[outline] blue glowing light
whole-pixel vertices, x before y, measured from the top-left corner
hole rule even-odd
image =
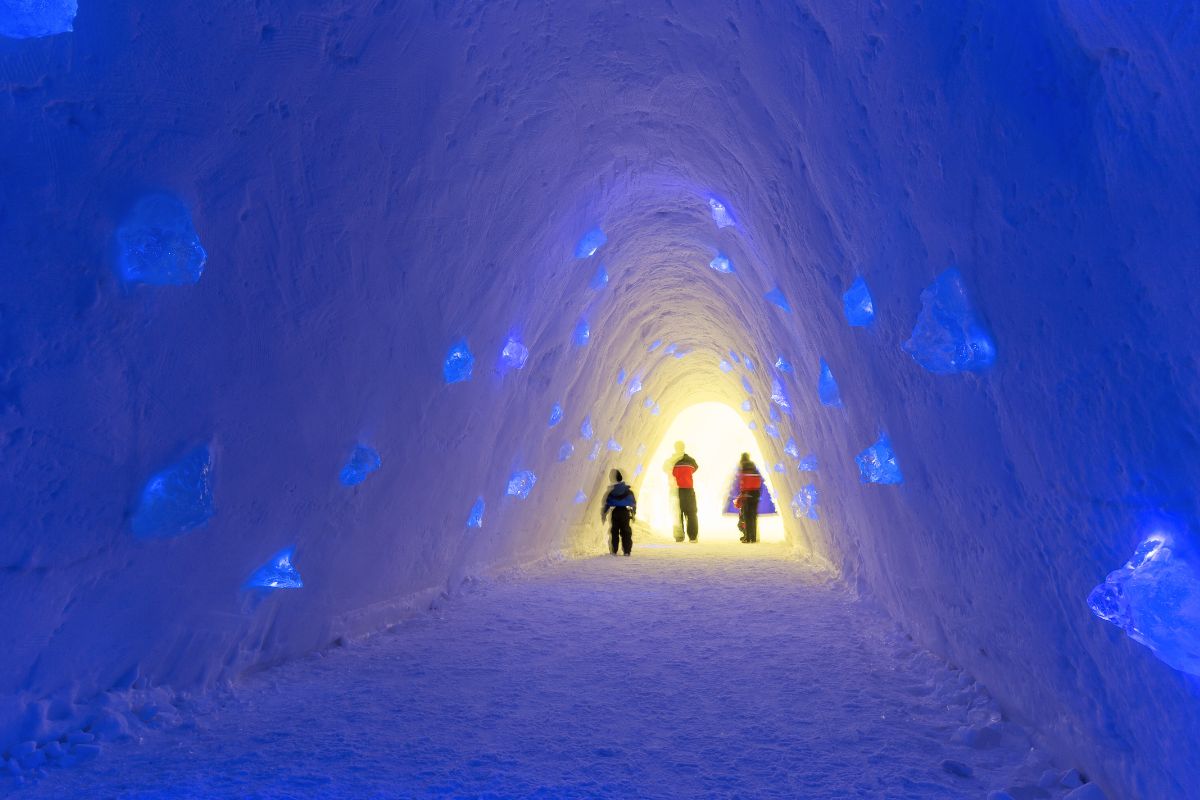
[[[580,434],[583,439],[589,440],[593,438],[594,433],[591,420],[589,415],[582,421],[580,429]]]
[[[508,496],[516,497],[522,500],[526,499],[535,485],[537,478],[532,471],[524,470],[515,472],[511,475],[507,485],[506,492]]]
[[[643,472],[644,468],[643,464],[639,463],[636,467],[634,473],[635,478],[639,476]]]
[[[570,459],[573,454],[575,449],[573,444],[570,442],[564,442],[559,449],[557,457],[559,462],[564,462]]]
[[[803,487],[795,495],[791,504],[794,517],[798,519],[804,516],[814,520],[819,520],[818,506],[819,502],[819,493],[814,484],[810,483]]]
[[[758,426],[756,421],[751,420],[748,424],[749,429],[752,430],[757,430]]]
[[[591,333],[589,324],[586,319],[581,319],[576,326],[573,333],[573,340],[576,346],[586,346],[589,342]]]
[[[116,233],[119,272],[123,281],[160,286],[196,284],[200,279],[206,262],[206,253],[200,242],[187,207],[177,198],[168,194],[154,194],[141,198],[122,222]]]
[[[297,589],[303,587],[303,582],[299,573],[292,562],[294,556],[295,546],[289,546],[279,551],[257,570],[253,574],[244,585],[248,588],[257,588],[273,590],[278,589]]]
[[[574,504],[581,504],[586,503],[587,497],[585,493],[581,490],[579,490],[576,495],[574,499]]]
[[[667,345],[664,351],[664,355],[671,355],[675,353],[677,348],[677,344],[671,343]]]
[[[722,359],[718,364],[720,371],[727,373],[731,372],[734,368],[732,364],[728,360]]]
[[[780,432],[777,426],[773,423],[769,423],[765,425],[764,430],[768,435],[774,438],[780,438]]]
[[[751,384],[746,376],[742,376],[742,384],[745,391],[749,394],[753,394],[753,389]]]
[[[740,364],[741,360],[739,355],[735,350],[730,350],[729,353],[730,360],[736,364]]]
[[[597,442],[595,442],[591,451],[589,454],[588,459],[590,461],[596,461],[599,456],[601,449],[601,444],[598,440]]]
[[[4,3],[0,15],[0,36],[17,39],[39,38],[73,31],[73,23],[77,10],[77,0],[18,0],[15,4],[11,2]]]
[[[131,529],[138,538],[165,538],[179,535],[202,525],[215,514],[212,492],[212,478],[213,464],[211,452],[207,446],[200,446],[187,453],[181,460],[152,476],[142,490],[138,506],[131,519]]]
[[[651,408],[654,404],[654,400],[650,397],[646,397],[643,403],[643,408]]]
[[[973,308],[960,272],[955,268],[949,268],[921,293],[922,308],[910,338],[902,348],[927,370],[936,374],[948,374],[965,371],[982,371],[993,365],[996,357],[995,345],[989,333]]]
[[[786,471],[786,466],[782,463],[777,462],[774,466],[774,471],[781,473]]]
[[[719,229],[736,225],[731,211],[723,201],[715,197],[711,197],[707,199],[713,221]]]
[[[626,373],[625,369],[621,368],[618,374],[617,381],[618,385],[624,384],[626,377]]]
[[[529,356],[529,349],[515,337],[510,337],[507,341],[502,351],[501,356],[502,365],[506,368],[519,370],[523,368]]]
[[[663,343],[661,339],[657,339],[651,343],[648,347],[648,352],[651,353],[655,352]]]
[[[764,295],[766,300],[786,312],[791,313],[792,309],[781,289],[777,287]]]
[[[597,227],[588,231],[581,237],[576,246],[574,253],[576,259],[585,259],[592,256],[607,242],[607,238],[603,231]]]
[[[784,449],[785,453],[792,458],[795,459],[799,458],[800,451],[799,450],[798,445],[794,437],[789,437]]]
[[[852,326],[861,327],[868,326],[874,318],[874,308],[873,301],[867,286],[863,278],[859,277],[843,295],[844,311],[848,323]]]
[[[470,351],[466,340],[462,340],[451,347],[445,359],[443,370],[445,382],[451,384],[470,380],[472,376],[474,363],[474,357]]]
[[[775,405],[769,406],[769,417],[771,421],[777,423],[782,421],[781,416],[778,410]]]
[[[723,254],[718,253],[718,255],[710,261],[709,266],[715,271],[725,274],[733,274],[735,270],[729,258]]]
[[[1194,675],[1200,675],[1200,562],[1192,552],[1187,551],[1166,531],[1158,531],[1145,538],[1125,565],[1109,574],[1103,583],[1094,588],[1087,599],[1088,606],[1096,616],[1119,627],[1132,639],[1150,649],[1156,657],[1175,669]]]
[[[630,381],[627,387],[627,393],[632,396],[643,390],[643,381],[641,376],[634,376]]]
[[[609,276],[604,265],[599,265],[595,274],[591,280],[589,286],[593,290],[598,291],[604,289],[609,284]]]
[[[746,367],[748,371],[752,373],[756,371],[755,364],[752,358],[748,354],[743,354],[743,362]]]
[[[782,382],[777,378],[773,378],[772,382],[771,397],[771,402],[776,406],[784,413],[790,416],[792,413],[792,407],[785,388]]]
[[[657,416],[661,414],[661,409],[658,403],[655,403],[651,411],[652,416]]]
[[[475,501],[469,513],[467,524],[468,528],[482,529],[483,525],[483,521],[486,505],[483,497],[479,496]]]
[[[741,409],[745,412],[750,412],[752,408],[751,401],[748,399],[743,401],[741,405]]]
[[[790,374],[794,372],[793,365],[781,355],[779,355],[775,363],[775,367],[780,373]]]
[[[607,443],[607,447],[610,452],[622,452],[622,447],[614,438],[610,438]]]
[[[817,456],[811,453],[799,461],[797,465],[799,471],[804,472],[817,472],[819,464]]]
[[[858,466],[862,483],[888,484],[894,485],[903,483],[903,477],[887,434],[883,433],[875,444],[869,447],[856,457],[856,462]]]
[[[369,474],[381,467],[381,456],[372,448],[361,444],[356,446],[349,459],[339,474],[339,481],[346,486],[354,486],[363,482]]]
[[[818,385],[818,391],[820,402],[824,405],[832,407],[842,407],[839,388],[826,361],[822,358],[820,362],[820,375]]]
[[[564,414],[560,403],[553,404],[548,421],[548,427],[554,427],[562,421]]]

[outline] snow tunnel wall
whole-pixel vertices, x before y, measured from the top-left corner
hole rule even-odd
[[[775,477],[782,503],[810,481],[820,489],[820,521],[788,519],[789,535],[883,603],[916,637],[981,678],[1006,707],[1120,797],[1177,797],[1200,779],[1194,684],[1088,613],[1087,590],[1128,557],[1155,515],[1195,535],[1196,443],[1197,20],[1192,4],[1065,3],[996,12],[968,4],[666,2],[409,4],[347,0],[332,10],[324,3],[82,3],[71,34],[0,42],[0,334],[1,518],[0,739],[34,738],[83,713],[88,696],[133,680],[191,688],[388,623],[469,568],[520,563],[589,535],[606,466],[635,468],[639,443],[652,450],[673,412],[703,399],[752,404],[746,418],[765,430],[776,378],[794,407],[761,446],[788,471]],[[903,352],[927,284],[956,264],[999,349],[996,366],[981,374],[931,375]],[[170,192],[187,206],[208,259],[196,284],[137,286],[118,277],[115,233],[144,195]],[[146,480],[202,444],[212,453],[212,519],[178,536],[139,539],[131,527]],[[273,554],[290,545],[305,587],[252,601],[241,586]],[[906,479],[901,486],[860,485],[853,457],[887,431]],[[861,275],[875,298],[873,326],[847,326],[840,295]],[[382,466],[354,487],[337,480],[356,444],[377,449]],[[463,339],[475,357],[472,380],[446,385],[442,360]],[[844,407],[822,406],[816,388],[822,358],[837,378]],[[504,496],[510,474],[527,469],[538,476],[527,500]],[[511,335],[530,350],[523,369],[501,368],[500,353]],[[576,242],[594,226],[608,238],[591,258],[575,259]],[[820,470],[801,474],[783,447],[790,436]],[[718,227],[709,199],[724,201],[737,224]],[[468,513],[481,496],[484,527],[468,529]],[[589,417],[601,455],[578,432]],[[732,275],[707,266],[720,253],[730,259]],[[778,288],[790,311],[764,298]]]

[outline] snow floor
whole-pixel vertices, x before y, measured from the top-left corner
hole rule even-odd
[[[552,561],[496,579],[469,583],[457,597],[382,634],[257,673],[214,695],[184,725],[168,730],[142,730],[125,743],[107,744],[97,759],[26,782],[17,798],[407,798],[411,797],[666,798],[983,798],[1006,787],[1012,798],[1060,798],[1068,792],[1019,727],[1003,720],[984,689],[907,640],[886,617],[777,545],[635,544],[634,556]]]

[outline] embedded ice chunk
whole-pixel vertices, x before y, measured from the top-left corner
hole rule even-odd
[[[779,411],[775,405],[771,405],[769,408],[769,417],[772,422],[778,423],[782,421],[782,418]]]
[[[181,200],[169,194],[151,194],[140,199],[122,222],[116,233],[118,266],[123,281],[160,286],[196,284],[201,277],[206,261],[206,253],[200,242],[189,212]]]
[[[527,498],[535,484],[537,479],[535,474],[532,471],[526,470],[515,472],[511,475],[507,485],[506,494],[523,500]]]
[[[729,351],[730,360],[736,364],[740,364],[741,360],[739,354],[733,350]]]
[[[1146,538],[1123,567],[1110,573],[1103,583],[1094,588],[1086,601],[1094,614],[1123,630],[1133,640],[1149,648],[1155,656],[1175,669],[1194,675],[1200,675],[1200,558],[1180,548],[1168,533],[1154,533]]]
[[[77,0],[11,0],[0,4],[0,36],[18,39],[39,38],[73,31],[73,23],[77,10]]]
[[[601,449],[601,443],[598,441],[596,441],[588,457],[589,461],[595,461],[599,456]]]
[[[712,218],[719,229],[732,226],[735,224],[731,211],[724,202],[715,197],[709,197],[708,202]]]
[[[747,393],[751,394],[753,393],[753,389],[751,384],[746,376],[742,376],[742,384],[744,389]]]
[[[749,372],[756,372],[755,363],[749,355],[743,354],[743,361],[746,367]]]
[[[131,519],[131,527],[134,534],[141,538],[165,538],[179,535],[202,525],[215,514],[212,493],[212,456],[208,447],[203,445],[192,450],[177,462],[151,477],[142,490],[138,506]]]
[[[591,420],[589,415],[582,421],[580,429],[580,434],[583,439],[589,440],[593,438],[594,433]]]
[[[752,408],[752,402],[748,399],[743,401],[741,405],[741,409],[745,412],[750,412]]]
[[[604,265],[600,264],[589,285],[590,289],[598,291],[604,289],[609,284],[609,276]]]
[[[784,450],[786,454],[795,459],[799,458],[800,453],[797,442],[793,437],[789,437]]]
[[[515,369],[522,369],[526,363],[529,355],[529,351],[527,347],[515,337],[510,337],[503,348],[501,356],[501,361],[506,368]]]
[[[648,352],[651,353],[655,352],[663,343],[661,339],[657,339],[648,346]]]
[[[621,368],[618,373],[617,381],[618,385],[624,384],[626,377],[626,372],[624,368]]]
[[[777,378],[773,378],[771,396],[772,403],[784,412],[790,416],[792,412],[792,408],[785,389],[781,381]]]
[[[590,339],[590,327],[586,319],[581,319],[576,326],[573,333],[573,341],[578,346],[583,346],[587,345]]]
[[[780,373],[790,374],[794,372],[793,365],[781,355],[778,356],[774,366]]]
[[[445,359],[443,370],[445,382],[449,384],[470,380],[472,376],[474,363],[474,357],[470,351],[466,340],[462,340],[451,347]]]
[[[660,405],[656,402],[651,411],[652,416],[657,416],[661,414],[661,409]]]
[[[632,396],[639,392],[643,389],[643,381],[641,376],[634,376],[629,382],[627,389],[628,394]]]
[[[673,354],[674,358],[680,359],[688,355],[691,351],[686,349],[682,350],[677,350]]]
[[[640,463],[636,466],[634,473],[634,477],[639,476],[644,470],[644,464]]]
[[[597,227],[588,231],[581,237],[576,246],[574,255],[576,259],[585,259],[590,257],[596,253],[607,241],[607,237],[601,229]]]
[[[246,587],[250,588],[275,589],[297,589],[303,587],[303,582],[299,573],[292,562],[294,556],[295,546],[289,546],[276,553],[247,580]]]
[[[340,482],[346,486],[353,486],[362,483],[370,473],[378,469],[381,465],[381,458],[378,452],[370,447],[361,444],[356,446],[349,459],[339,474]]]
[[[563,418],[563,410],[560,403],[555,403],[552,408],[549,418],[549,427],[555,427]]]
[[[817,508],[819,501],[819,493],[814,484],[810,483],[803,487],[795,494],[791,505],[794,517],[798,519],[804,516],[814,520],[820,519]]]
[[[820,362],[820,375],[818,385],[818,391],[820,402],[824,405],[834,407],[842,407],[839,388],[826,361],[822,358]]]
[[[650,397],[646,397],[643,403],[643,408],[649,408],[653,406],[655,401]]]
[[[781,473],[786,471],[786,468],[784,464],[778,461],[774,466],[774,470]]]
[[[664,354],[671,355],[675,353],[677,348],[677,344],[671,343],[667,345],[664,351]]]
[[[725,274],[733,274],[735,270],[729,258],[722,253],[718,253],[718,255],[710,261],[709,266],[715,271]]]
[[[557,458],[559,462],[564,462],[570,459],[574,452],[574,445],[570,442],[564,442],[559,449]]]
[[[873,301],[868,288],[863,278],[859,276],[843,296],[844,312],[849,325],[861,327],[869,325],[872,321],[874,316],[874,310]]]
[[[769,423],[765,425],[764,430],[768,435],[774,438],[780,438],[780,432],[777,426],[773,423]]]
[[[810,453],[799,461],[797,465],[799,471],[804,472],[814,472],[818,471],[818,457],[814,454]]]
[[[996,354],[995,345],[988,331],[973,309],[960,272],[952,267],[944,272],[921,294],[922,308],[910,339],[902,346],[918,363],[931,372],[938,374],[985,370],[994,364]]]
[[[587,496],[581,489],[577,494],[574,499],[575,504],[584,504],[587,500]]]
[[[483,497],[479,496],[475,501],[469,513],[467,524],[468,528],[482,529],[483,525],[483,521],[486,505]]]
[[[612,452],[622,452],[622,447],[613,437],[608,440],[607,446],[608,450]]]
[[[749,429],[752,430],[757,430],[758,426],[756,421],[751,420],[748,424]]]
[[[869,447],[857,456],[856,460],[860,473],[860,482],[865,483],[888,484],[899,484],[903,483],[903,477],[887,434],[883,433],[875,444]]]
[[[727,373],[731,372],[734,368],[732,364],[728,360],[722,359],[718,364],[720,371]]]
[[[781,289],[777,287],[765,294],[764,299],[780,308],[786,312],[791,313],[792,309]]]

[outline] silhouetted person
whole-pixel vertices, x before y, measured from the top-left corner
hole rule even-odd
[[[737,505],[739,509],[739,528],[743,533],[740,541],[746,543],[757,543],[757,515],[762,486],[762,478],[757,468],[747,453],[742,453],[738,474],[738,492]]]
[[[611,532],[610,551],[613,556],[617,554],[619,545],[625,556],[630,556],[632,548],[632,532],[631,523],[636,515],[636,498],[631,488],[624,483],[622,473],[617,469],[613,469],[611,475],[614,482],[607,495],[602,510],[602,522],[606,520],[611,509]]]
[[[677,489],[680,514],[680,525],[675,534],[676,541],[683,541],[685,529],[689,541],[696,542],[698,538],[698,528],[697,503],[694,487],[693,476],[698,469],[698,463],[686,453],[684,443],[680,441],[675,444],[677,459],[673,466],[672,473]]]

